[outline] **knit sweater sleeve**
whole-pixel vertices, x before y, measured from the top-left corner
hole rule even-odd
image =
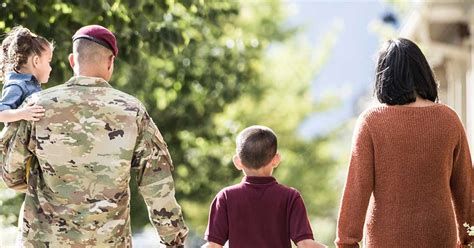
[[[467,231],[463,224],[464,223],[474,224],[471,219],[471,206],[472,202],[471,198],[472,192],[472,165],[469,148],[465,132],[461,124],[460,125],[460,137],[454,150],[453,159],[453,164],[450,182],[452,197],[458,228],[458,246],[469,244],[470,238],[467,233]]]
[[[372,137],[366,119],[363,114],[358,120],[354,133],[352,145],[351,157],[343,195],[338,219],[337,232],[337,237],[335,241],[336,246],[341,248],[358,247],[363,235],[363,228],[370,197],[372,193],[374,185],[374,150]]]

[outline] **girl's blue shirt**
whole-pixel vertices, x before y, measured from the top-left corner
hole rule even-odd
[[[34,93],[41,91],[41,87],[40,84],[32,74],[24,74],[13,72],[8,72],[5,76],[5,80],[2,91],[2,96],[0,102],[0,111],[11,109],[17,109],[23,102],[27,97]]]

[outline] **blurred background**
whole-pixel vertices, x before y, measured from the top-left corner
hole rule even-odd
[[[470,141],[473,141],[474,115],[473,90],[474,74],[474,0],[425,1],[393,0],[281,0],[208,0],[36,0],[0,0],[0,41],[14,25],[23,25],[46,38],[54,40],[56,45],[52,64],[53,70],[46,88],[65,82],[73,74],[66,59],[71,49],[71,36],[83,25],[100,24],[112,30],[118,39],[119,51],[111,84],[143,101],[167,141],[175,166],[174,175],[178,201],[183,208],[186,221],[191,230],[186,247],[199,247],[206,227],[209,205],[215,195],[221,188],[239,182],[242,176],[233,166],[231,159],[235,150],[234,140],[238,132],[246,126],[257,124],[269,126],[277,132],[283,161],[273,175],[282,183],[298,189],[304,198],[316,239],[332,247],[335,236],[337,212],[347,169],[354,120],[365,108],[375,103],[372,92],[376,52],[385,39],[403,36],[414,40],[422,49],[434,70],[440,85],[440,100],[456,109],[465,125]],[[0,182],[0,247],[10,247],[14,245],[18,212],[24,196],[8,189]],[[135,247],[158,247],[158,237],[150,225],[144,204],[132,179],[132,225]]]

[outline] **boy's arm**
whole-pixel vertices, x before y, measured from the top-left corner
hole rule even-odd
[[[290,224],[289,222],[290,236],[291,240],[296,244],[303,240],[314,240],[313,235],[311,227],[305,206],[302,198],[300,194],[295,190],[292,201],[290,209],[289,208],[290,214]]]
[[[19,125],[17,130],[10,142],[10,146],[5,156],[5,160],[2,164],[2,177],[5,183],[8,187],[18,191],[23,191],[27,188],[26,179],[26,164],[28,160],[33,154],[32,152],[35,148],[34,139],[31,139],[31,123],[25,121],[21,121]],[[12,128],[11,126],[6,128]]]
[[[209,242],[201,246],[201,248],[223,248],[223,246],[219,244],[213,242]]]
[[[328,248],[328,246],[322,244],[315,241],[311,239],[304,239],[306,240],[302,240],[297,243],[297,247],[300,248]]]
[[[178,247],[183,245],[188,231],[184,221],[180,206],[175,199],[175,190],[173,178],[171,173],[172,167],[172,162],[166,145],[158,129],[145,111],[139,122],[139,134],[134,152],[132,163],[132,168],[139,170],[137,181],[139,190],[143,197],[148,208],[150,220],[161,238],[161,242],[167,246]]]

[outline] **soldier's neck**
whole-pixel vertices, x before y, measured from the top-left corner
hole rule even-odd
[[[104,74],[97,71],[89,70],[75,70],[74,74],[75,76],[79,76],[92,77],[101,78],[105,80],[106,80],[106,78]]]

